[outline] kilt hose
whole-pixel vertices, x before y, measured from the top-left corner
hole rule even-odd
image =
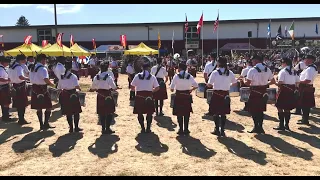
[[[48,85],[39,85],[33,84],[32,87],[31,105],[31,109],[48,109],[52,108],[52,105],[51,98],[48,91],[47,86]]]
[[[98,115],[107,116],[105,115],[113,114],[115,111],[115,104],[112,96],[111,95],[111,90],[104,89],[100,89],[98,90],[97,91],[97,113]],[[113,100],[108,102],[110,103],[106,103],[106,99],[107,97],[112,99]]]
[[[176,94],[174,102],[173,111],[173,115],[178,116],[189,116],[191,112],[192,113],[193,113],[192,104],[192,95],[190,94],[190,90],[180,91],[176,90]]]
[[[313,85],[300,84],[299,87],[300,96],[298,104],[299,107],[304,108],[311,108],[315,107],[315,97],[314,95],[315,91],[315,87],[314,89]]]
[[[63,116],[64,115],[69,115],[80,114],[82,111],[80,103],[79,96],[75,89],[71,90],[62,90],[60,96],[60,103],[62,108],[61,108]],[[73,95],[74,93],[77,97],[77,100],[71,100],[71,95]]]
[[[230,114],[230,104],[228,105],[225,104],[225,98],[228,94],[229,96],[229,91],[214,90],[212,96],[209,107],[209,111],[210,115],[223,115]]]
[[[3,84],[5,85],[0,85],[0,104],[1,106],[6,105],[10,105],[11,103],[11,98],[9,84]]]
[[[296,86],[294,85],[282,84],[284,85],[280,85],[278,91],[277,96],[277,100],[275,106],[280,109],[287,110],[291,110],[297,107],[297,105],[298,101],[295,98],[294,91],[296,90]]]
[[[17,84],[13,84],[13,88],[14,88],[16,92],[15,93],[12,97],[12,101],[13,101],[12,107],[15,108],[19,109],[23,108],[23,109],[29,105],[28,101],[28,97],[26,83],[24,80],[24,82]]]
[[[155,112],[154,101],[155,100],[152,100],[153,102],[149,104],[147,103],[146,99],[147,97],[151,97],[153,99],[152,97],[153,95],[152,91],[138,91],[136,92],[134,108],[133,110],[133,114],[153,114]]]
[[[263,100],[263,96],[266,92],[267,88],[267,86],[251,86],[250,89],[250,93],[248,101],[248,112],[253,113],[257,113],[266,111],[266,107],[267,105]]]

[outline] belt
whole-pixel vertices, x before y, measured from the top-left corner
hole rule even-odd
[[[303,87],[313,87],[313,84],[301,84],[298,86]]]

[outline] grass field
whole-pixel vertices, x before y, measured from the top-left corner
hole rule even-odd
[[[252,120],[248,115],[239,111],[245,105],[239,101],[239,97],[232,98],[232,113],[227,116],[226,132],[227,138],[218,138],[210,133],[213,129],[213,122],[209,119],[203,119],[202,115],[208,108],[206,100],[194,96],[193,113],[190,120],[191,137],[177,137],[176,133],[178,129],[176,117],[172,116],[172,110],[169,106],[171,99],[165,100],[164,117],[154,117],[152,128],[154,134],[140,134],[140,128],[135,115],[132,114],[133,109],[129,104],[129,92],[127,88],[127,79],[126,75],[120,75],[119,85],[123,88],[119,90],[118,106],[116,111],[118,115],[112,128],[117,132],[113,135],[101,135],[101,127],[97,125],[96,104],[96,94],[87,91],[86,104],[81,115],[80,125],[84,130],[83,134],[68,134],[68,126],[65,117],[61,116],[58,105],[54,106],[51,124],[57,127],[53,131],[39,132],[39,124],[36,116],[36,112],[28,107],[25,118],[32,123],[21,127],[14,123],[6,124],[0,121],[0,175],[119,175],[123,176],[138,175],[320,175],[320,120],[320,109],[312,110],[312,116],[310,120],[311,126],[297,125],[296,123],[302,117],[293,115],[290,126],[293,132],[279,133],[271,128],[278,125],[276,108],[272,105],[268,105],[264,127],[266,134],[262,135],[250,134],[246,131],[252,129]],[[316,77],[316,83],[317,108],[320,104],[320,77]],[[90,78],[82,78],[81,83],[83,90],[88,90],[91,83]],[[203,82],[202,75],[198,73],[197,82]],[[17,117],[17,113],[13,110],[13,117]]]

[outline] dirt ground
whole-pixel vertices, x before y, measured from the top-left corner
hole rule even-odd
[[[245,105],[239,101],[239,97],[233,97],[231,107],[233,112],[227,116],[226,132],[227,138],[218,138],[210,133],[213,129],[213,121],[201,117],[208,108],[206,100],[194,96],[193,113],[190,120],[191,137],[177,137],[177,122],[176,117],[172,116],[172,110],[169,106],[170,99],[165,101],[164,111],[165,117],[154,117],[152,129],[155,133],[140,135],[140,128],[135,115],[132,114],[133,109],[129,104],[129,91],[127,87],[127,79],[126,75],[120,75],[119,84],[123,89],[118,90],[120,94],[116,114],[115,123],[112,127],[117,133],[113,135],[101,135],[101,127],[97,125],[96,104],[96,94],[87,92],[86,104],[81,115],[80,125],[84,130],[83,134],[68,134],[68,126],[65,117],[61,116],[58,105],[54,106],[51,122],[56,127],[53,131],[39,132],[39,125],[35,111],[28,108],[26,112],[26,119],[33,123],[22,127],[14,123],[6,124],[0,121],[0,175],[120,175],[124,176],[139,175],[320,175],[320,132],[319,109],[313,109],[309,126],[295,124],[302,116],[292,115],[291,126],[293,132],[279,133],[271,128],[278,125],[276,108],[272,105],[268,105],[264,127],[266,134],[262,135],[250,134],[246,131],[252,129],[252,121],[247,114],[238,111]],[[317,108],[320,104],[320,75],[316,80]],[[90,78],[81,78],[82,89],[87,90],[91,83]],[[198,73],[197,82],[203,82],[202,75]],[[17,113],[13,111],[13,117],[17,117]]]

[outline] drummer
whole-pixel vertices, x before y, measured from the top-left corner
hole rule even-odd
[[[188,71],[194,78],[196,77],[197,69],[196,70],[197,62],[193,54],[192,53],[188,56],[190,57],[187,61],[186,63]]]
[[[289,122],[291,117],[290,110],[294,109],[296,107],[298,99],[295,97],[295,93],[299,93],[297,91],[296,85],[297,87],[299,82],[299,77],[296,72],[292,66],[292,62],[291,59],[287,58],[283,58],[281,61],[282,65],[282,70],[279,72],[278,77],[278,81],[276,84],[279,88],[278,87],[278,92],[277,101],[275,105],[277,107],[279,120],[280,123],[278,127],[274,128],[276,130],[290,130],[289,127]]]
[[[206,83],[208,83],[208,81],[212,73],[217,67],[217,63],[214,59],[210,57],[210,59],[213,59],[208,63],[206,65],[204,71],[204,78]],[[207,96],[206,92],[208,91],[206,90],[211,88],[207,86],[205,86],[204,98],[208,97]],[[210,114],[208,111],[205,115],[205,116],[209,116]]]
[[[91,89],[90,88],[90,92],[97,91],[97,113],[99,116],[99,120],[102,127],[102,134],[112,134],[116,132],[114,131],[110,128],[113,117],[113,115],[115,111],[115,103],[112,96],[111,97],[111,92],[112,90],[116,90],[117,88],[113,79],[112,76],[110,76],[108,72],[109,64],[108,62],[102,62],[100,65],[100,73],[97,74],[94,78]]]
[[[244,82],[244,79],[247,78],[248,71],[252,68],[252,62],[250,59],[246,61],[246,68],[242,69],[240,77],[238,79],[240,82],[240,87],[247,87]],[[248,111],[248,106],[246,101],[245,103],[245,107],[241,110],[244,111]]]
[[[249,70],[247,76],[245,80],[245,84],[250,87],[250,94],[248,102],[248,110],[251,114],[252,118],[254,122],[254,127],[252,131],[249,132],[251,133],[265,133],[263,129],[263,125],[264,113],[262,112],[266,111],[268,96],[266,96],[268,86],[275,83],[275,80],[271,71],[267,66],[262,64],[263,63],[263,59],[262,57],[258,55],[254,55],[252,58],[252,62],[254,66],[254,67]]]
[[[136,75],[131,83],[132,89],[136,91],[136,94],[134,108],[133,112],[134,114],[138,114],[138,120],[141,127],[141,133],[151,133],[152,115],[155,112],[154,101],[152,97],[153,93],[157,92],[160,88],[157,80],[155,76],[149,73],[148,69],[150,68],[150,62],[146,63],[144,63],[142,69],[143,67],[142,72]],[[145,130],[144,121],[144,114],[146,114],[147,126]]]
[[[48,91],[47,87],[48,85],[54,87],[54,84],[49,80],[49,76],[47,68],[45,66],[47,61],[47,57],[43,54],[39,54],[37,57],[37,64],[33,67],[31,68],[30,73],[30,81],[32,84],[31,108],[32,109],[36,109],[37,111],[37,115],[40,125],[40,130],[46,130],[50,128],[56,128],[49,125],[49,121],[51,114],[52,103]],[[46,109],[45,113],[44,114],[45,118],[43,123],[43,114],[42,109]]]
[[[11,103],[10,88],[10,82],[11,82],[9,78],[8,73],[6,69],[11,61],[11,59],[3,56],[0,56],[0,102],[2,113],[2,121],[4,122],[8,122],[13,120],[10,118],[9,117],[9,107]]]
[[[58,84],[58,83],[62,76],[63,75],[65,74],[66,70],[65,66],[64,68],[65,61],[65,57],[61,56],[56,58],[57,64],[53,67],[53,71],[55,75],[54,82],[56,85],[57,88]]]
[[[26,56],[24,55],[17,55],[16,60],[10,67],[8,72],[10,80],[13,85],[12,89],[13,88],[15,92],[12,97],[13,103],[12,107],[17,109],[18,113],[19,120],[18,123],[20,125],[31,124],[25,120],[25,110],[28,105],[29,105],[28,100],[27,94],[26,81],[29,81],[29,78],[24,74],[24,70],[22,66],[22,65],[26,63]]]
[[[228,69],[227,64],[227,59],[224,57],[219,57],[217,61],[218,63],[218,68],[212,72],[207,85],[208,87],[213,88],[213,92],[212,97],[210,103],[209,111],[210,115],[213,115],[213,119],[215,123],[215,130],[211,133],[218,136],[225,136],[225,132],[224,132],[226,120],[226,114],[230,114],[230,96],[229,98],[230,85],[237,85],[237,81],[233,72]]]
[[[76,90],[82,91],[81,90],[78,80],[77,76],[75,74],[71,73],[72,66],[72,62],[70,61],[66,61],[65,64],[65,73],[62,75],[60,75],[58,86],[57,88],[61,90],[60,99],[60,103],[63,108],[61,108],[62,112],[62,115],[66,115],[67,120],[69,127],[69,133],[76,132],[80,132],[84,129],[79,128],[80,113],[82,112],[81,106],[80,104],[79,95]]]
[[[306,64],[306,69],[303,70],[300,75],[300,79],[299,90],[300,94],[299,107],[301,107],[303,112],[302,116],[302,120],[298,122],[298,124],[302,124],[309,125],[309,119],[310,109],[314,107],[315,105],[315,98],[314,94],[315,92],[315,88],[313,85],[315,79],[318,73],[317,68],[317,67],[314,63],[316,59],[316,57],[312,55],[306,55],[304,60],[305,66]]]
[[[156,116],[162,116],[164,115],[162,109],[163,111],[164,100],[167,99],[168,99],[167,92],[166,84],[168,80],[168,73],[164,67],[162,65],[162,58],[157,58],[157,65],[152,67],[151,70],[151,74],[155,76],[160,86],[160,87],[159,91],[155,92],[153,95],[153,99],[155,100]],[[164,79],[165,77],[165,81]]]
[[[307,68],[306,64],[304,63],[303,58],[304,55],[300,54],[298,58],[298,56],[295,57],[296,66],[295,64],[294,68],[297,72],[298,76],[300,76],[301,72],[305,69]],[[297,107],[299,106],[298,104],[295,111],[296,112],[292,114],[298,115],[302,115],[301,110],[302,112],[301,107]]]
[[[176,63],[174,62],[174,58],[173,60],[170,56],[169,59],[166,65],[166,70],[167,70],[170,83],[171,84],[173,76],[175,75],[176,67]]]
[[[175,89],[176,91],[176,95],[174,103],[173,111],[173,115],[177,116],[177,118],[179,126],[179,131],[176,133],[179,135],[188,135],[190,134],[189,127],[190,113],[193,112],[192,105],[192,94],[191,96],[192,91],[198,88],[198,84],[197,83],[192,75],[186,72],[187,68],[186,64],[184,62],[180,62],[178,66],[179,73],[174,76],[172,82],[170,86],[171,91],[174,92]]]
[[[78,81],[80,76],[81,65],[82,64],[78,63],[76,58],[72,58],[72,70],[71,70],[74,75],[75,73],[76,77],[77,75]]]
[[[135,71],[133,67],[133,59],[129,59],[128,64],[126,68],[126,72],[128,76],[129,87],[130,91],[130,96],[129,100],[132,101],[134,101],[135,97],[135,91],[131,90],[131,85],[130,85],[135,75]]]
[[[114,75],[114,80],[117,87],[118,87],[118,83],[116,82],[118,82],[118,78],[119,74],[118,70],[119,66],[118,68],[118,63],[116,59],[115,58],[111,58],[112,60],[110,67],[111,67],[112,71],[112,72]]]

